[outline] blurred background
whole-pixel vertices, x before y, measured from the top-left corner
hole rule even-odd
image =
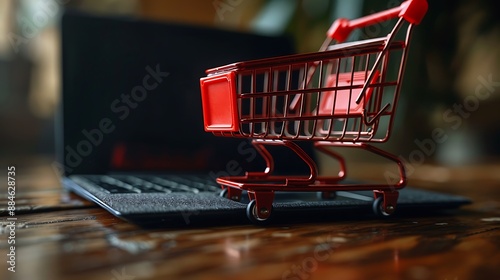
[[[0,5],[0,152],[1,158],[20,159],[39,154],[50,158],[54,156],[54,114],[60,98],[60,39],[58,27],[61,11],[70,8],[103,15],[121,15],[158,21],[176,22],[267,34],[286,34],[293,37],[298,52],[313,52],[318,50],[331,23],[338,17],[354,18],[399,5],[401,1],[391,0],[370,1],[358,0],[195,0],[175,1],[150,0],[1,0]],[[384,148],[402,157],[412,164],[435,163],[441,165],[467,165],[500,161],[500,20],[493,0],[430,0],[428,13],[421,25],[416,28],[412,42],[393,135]],[[353,157],[359,161],[373,160],[354,153]],[[389,32],[383,28],[374,32],[381,36]],[[359,39],[363,34],[355,33],[350,40]]]

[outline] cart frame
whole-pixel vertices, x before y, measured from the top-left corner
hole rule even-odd
[[[247,218],[257,223],[263,223],[270,218],[275,191],[319,191],[324,198],[332,197],[336,191],[372,190],[374,194],[373,211],[380,216],[388,216],[393,214],[396,208],[399,190],[406,185],[406,176],[403,162],[397,156],[369,144],[387,142],[392,130],[413,26],[421,21],[427,10],[427,0],[407,0],[397,7],[354,20],[337,19],[327,33],[327,38],[318,52],[285,56],[235,63],[207,70],[207,77],[200,79],[205,130],[219,136],[253,139],[252,144],[267,164],[263,172],[247,172],[241,176],[218,177],[216,181],[222,186],[221,195],[237,201],[241,199],[243,191],[247,191],[250,201],[247,207]],[[396,163],[400,180],[383,184],[354,184],[340,183],[346,176],[345,158],[328,147],[347,147],[363,149]],[[306,163],[310,171],[307,175],[282,176],[274,175],[274,159],[265,146],[283,146],[290,149]],[[297,145],[294,141],[313,141],[316,148],[339,162],[340,170],[336,176],[319,176],[315,161]],[[354,29],[376,24],[392,18],[398,18],[393,30],[385,37],[346,43],[342,43]],[[403,41],[395,40],[405,22],[408,27]],[[390,65],[398,64],[397,71],[391,73]],[[340,44],[331,44],[332,39]]]

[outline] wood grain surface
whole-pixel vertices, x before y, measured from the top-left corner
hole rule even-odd
[[[421,279],[500,279],[500,166],[495,165],[455,168],[420,166],[410,178],[412,186],[467,196],[474,202],[455,211],[434,215],[397,217],[382,220],[334,217],[323,222],[290,224],[262,227],[248,225],[196,228],[145,229],[122,221],[97,206],[63,190],[58,182],[58,178],[50,163],[42,160],[17,167],[16,210],[16,273],[8,271],[9,237],[6,186],[0,197],[0,279],[104,279],[108,280],[157,279]],[[366,165],[363,176],[370,177],[377,169]],[[7,179],[3,176],[0,180],[4,187]]]

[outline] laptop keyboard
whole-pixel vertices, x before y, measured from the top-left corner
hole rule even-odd
[[[141,176],[119,175],[80,175],[79,177],[91,182],[100,187],[106,192],[110,194],[139,193],[173,193],[180,192],[189,193],[212,192],[220,192],[221,188],[210,178],[192,175],[179,175],[153,176],[147,175]]]

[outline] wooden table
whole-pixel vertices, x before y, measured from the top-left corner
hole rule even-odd
[[[500,167],[495,165],[455,168],[421,166],[411,175],[410,182],[413,186],[467,196],[473,200],[472,204],[453,212],[435,216],[423,216],[402,217],[386,220],[333,218],[321,223],[307,223],[272,226],[263,228],[246,225],[206,228],[144,229],[122,221],[97,206],[63,190],[49,161],[40,160],[16,167],[16,182],[15,273],[8,271],[9,237],[12,228],[8,226],[6,174],[0,178],[3,188],[0,200],[1,225],[0,246],[0,279],[92,279],[121,280],[144,279],[403,279],[457,279],[500,279]]]

